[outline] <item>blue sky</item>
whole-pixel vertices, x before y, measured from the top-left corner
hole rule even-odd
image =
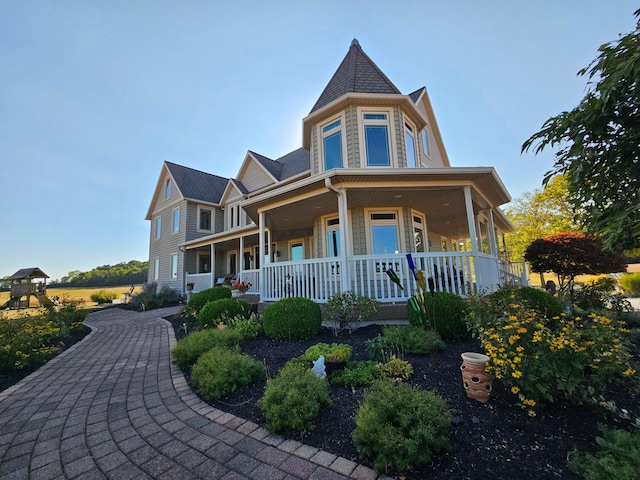
[[[543,174],[552,166],[552,152],[540,156],[520,155],[521,144],[551,116],[575,106],[585,93],[586,80],[575,75],[595,58],[598,46],[634,29],[633,2],[621,0],[507,1],[278,1],[238,1],[93,0],[22,1],[0,0],[0,259],[0,277],[25,267],[39,266],[54,279],[76,270],[148,257],[149,223],[144,220],[164,159],[223,176],[235,176],[249,148],[273,159],[301,146],[302,118],[306,116],[346,53],[353,37],[404,94],[427,86],[452,166],[494,166],[513,197],[540,187]]]

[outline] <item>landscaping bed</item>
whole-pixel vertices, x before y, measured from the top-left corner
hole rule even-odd
[[[477,340],[467,339],[448,343],[443,350],[426,355],[402,355],[413,367],[414,372],[408,383],[435,392],[445,400],[452,416],[451,451],[437,456],[431,464],[422,465],[411,471],[388,473],[406,479],[442,479],[511,478],[526,477],[538,479],[579,478],[568,469],[567,457],[573,450],[592,451],[596,449],[595,437],[599,434],[598,423],[614,427],[627,427],[622,420],[608,413],[601,407],[568,405],[556,402],[538,409],[534,418],[516,404],[516,397],[504,389],[499,381],[494,381],[491,399],[485,404],[467,398],[460,378],[461,352],[483,352]],[[354,417],[366,389],[331,387],[332,406],[321,410],[315,422],[315,429],[294,439],[366,465],[372,465],[359,457],[350,435],[355,428]],[[383,331],[380,326],[370,326],[336,337],[331,330],[324,328],[313,339],[297,342],[272,341],[263,335],[242,342],[242,351],[266,365],[268,377],[273,378],[287,361],[303,354],[308,347],[317,343],[347,343],[353,347],[352,360],[370,360],[364,341],[374,338]],[[266,423],[257,402],[264,394],[265,382],[260,382],[211,403],[214,407],[259,424]],[[615,400],[619,406],[637,409],[640,399],[636,393],[624,391],[606,391],[606,398]],[[182,318],[169,318],[180,339]],[[638,360],[637,347],[633,356]]]

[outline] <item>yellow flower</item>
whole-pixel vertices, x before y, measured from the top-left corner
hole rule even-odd
[[[518,394],[519,390],[520,391],[519,387],[515,386],[514,386],[512,387],[511,388],[511,392],[514,394]]]
[[[623,375],[629,376],[634,374],[637,372],[634,370],[635,369],[629,368],[623,372]]]
[[[516,370],[511,373],[512,377],[517,378],[521,378],[523,372]]]
[[[531,410],[528,410],[528,415],[532,417],[535,417],[536,415],[535,411]]]
[[[527,329],[525,328],[521,328],[517,330],[517,334],[518,333],[522,334],[527,332]]]

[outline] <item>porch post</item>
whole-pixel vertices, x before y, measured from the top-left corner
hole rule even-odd
[[[339,189],[338,198],[338,207],[340,231],[340,238],[341,258],[342,266],[340,275],[341,283],[342,283],[341,290],[343,292],[351,289],[350,271],[348,263],[351,254],[348,250],[350,245],[350,227],[348,219],[347,194],[346,190],[342,189]]]
[[[262,301],[264,295],[265,287],[264,281],[265,281],[264,269],[265,261],[265,222],[265,214],[261,211],[259,214],[259,240],[260,263],[259,277],[260,291],[260,301]]]
[[[488,212],[488,232],[487,232],[489,248],[489,252],[493,255],[497,255],[499,251],[497,247],[497,240],[495,232],[495,227],[493,215],[493,209],[489,209]]]
[[[480,217],[480,215],[476,215],[475,217],[476,225],[476,243],[479,251],[482,251],[482,225]]]
[[[474,217],[471,190],[470,186],[464,186],[463,188],[465,200],[465,204],[468,224],[472,256],[474,260],[474,267],[476,279],[476,288],[481,284],[481,276],[478,264],[478,245],[475,220]]]
[[[211,258],[210,263],[211,285],[212,288],[215,284],[215,273],[216,269],[215,258],[215,244],[211,242],[210,249],[210,254]]]
[[[238,270],[239,272],[239,279],[243,281],[242,274],[242,273],[244,269],[244,236],[241,235],[239,239],[239,260],[240,265]]]

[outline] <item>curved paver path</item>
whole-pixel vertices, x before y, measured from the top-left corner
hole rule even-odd
[[[0,393],[0,478],[52,479],[56,478],[165,479],[296,479],[376,479],[375,471],[307,445],[271,434],[257,425],[216,409],[201,401],[190,389],[180,371],[170,363],[169,351],[175,342],[172,326],[160,317],[176,312],[176,308],[137,313],[114,308],[91,314],[84,322],[93,329],[88,336],[16,385]]]

